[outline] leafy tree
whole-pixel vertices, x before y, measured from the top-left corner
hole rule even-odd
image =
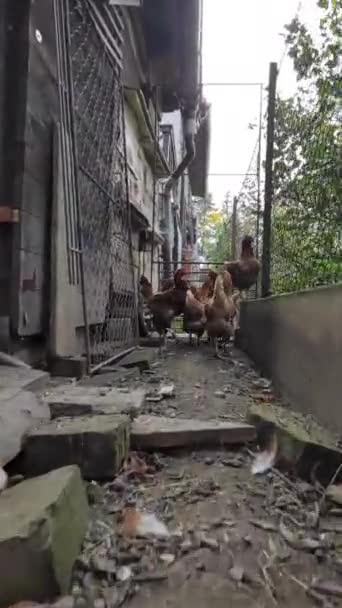
[[[318,4],[322,13],[320,24],[320,39],[314,41],[306,27],[296,18],[286,27],[287,35],[288,54],[292,59],[298,82],[298,93],[290,99],[277,99],[276,116],[274,180],[273,244],[272,248],[273,284],[274,291],[290,291],[323,284],[329,284],[342,280],[342,221],[341,160],[341,77],[338,65],[341,50],[342,30],[341,22],[342,0],[320,0]]]
[[[230,195],[227,193],[222,209],[214,209],[212,205],[204,209],[200,221],[201,249],[203,254],[209,262],[216,262],[219,264],[230,258],[231,254],[231,239],[232,235],[231,228],[230,205]]]

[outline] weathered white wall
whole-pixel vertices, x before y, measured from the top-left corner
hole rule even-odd
[[[130,201],[145,217],[148,221],[150,226],[152,226],[153,216],[153,175],[152,170],[146,158],[139,139],[139,127],[133,112],[127,104],[125,109],[126,129],[126,138],[128,169]],[[137,273],[146,275],[149,280],[151,276],[151,253],[150,249],[144,252],[138,252],[138,235],[133,233],[133,245],[134,261]],[[154,291],[158,289],[158,273],[157,266],[155,263],[152,283]],[[158,260],[159,248],[155,242],[154,253],[154,258]],[[155,228],[158,229],[158,209],[156,209]]]
[[[126,129],[126,140],[127,152],[130,198],[131,201],[149,221],[152,225],[152,221],[153,181],[153,176],[152,171],[147,161],[143,150],[139,140],[139,128],[135,116],[130,108],[127,104],[125,109]]]

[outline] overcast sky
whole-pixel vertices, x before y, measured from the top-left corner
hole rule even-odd
[[[204,0],[203,30],[203,82],[261,82],[267,84],[269,64],[273,60],[279,63],[284,51],[284,38],[280,35],[284,30],[284,24],[289,23],[299,10],[306,23],[315,21],[317,17],[316,0],[304,0],[299,4],[299,0],[248,0],[231,2],[227,0]],[[204,88],[204,94],[212,106],[211,128],[210,173],[245,173],[257,139],[257,130],[248,130],[248,124],[258,122],[260,87],[254,86],[212,86]],[[209,177],[209,192],[213,193],[215,205],[219,207],[228,189],[235,195],[240,191],[242,177]],[[280,92],[291,94],[296,85],[290,61],[285,59],[282,65],[279,81]],[[266,92],[263,97],[266,103]]]

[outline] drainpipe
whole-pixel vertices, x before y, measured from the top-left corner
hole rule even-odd
[[[187,111],[184,111],[184,133],[185,155],[181,162],[167,181],[163,193],[164,199],[166,222],[163,249],[164,269],[163,274],[165,279],[171,276],[172,263],[171,256],[171,249],[169,237],[171,226],[171,195],[172,189],[187,167],[188,167],[195,157],[195,142],[196,120],[196,109],[192,108]]]

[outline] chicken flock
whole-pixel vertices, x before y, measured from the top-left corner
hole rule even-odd
[[[188,333],[192,343],[192,335],[196,336],[198,346],[205,331],[209,339],[214,344],[216,357],[222,358],[219,352],[219,342],[228,343],[239,323],[240,301],[244,298],[244,293],[256,283],[260,269],[260,264],[254,254],[252,237],[247,236],[242,239],[240,259],[225,263],[222,271],[216,272],[210,269],[206,280],[200,288],[190,287],[186,279],[186,271],[182,268],[177,270],[173,280],[164,281],[160,292],[153,294],[152,285],[144,275],[140,280],[141,294],[152,315],[154,326],[160,337],[160,350],[165,349],[167,332],[171,329],[173,318],[183,314],[183,330]]]

